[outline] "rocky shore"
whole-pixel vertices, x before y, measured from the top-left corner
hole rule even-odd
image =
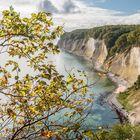
[[[114,91],[115,92],[113,92],[108,96],[107,101],[111,106],[117,113],[119,117],[121,117],[120,119],[122,123],[127,120],[128,121],[130,122],[129,117],[129,112],[126,111],[122,105],[118,102],[117,98],[120,93],[125,91],[130,86],[128,82],[120,77],[116,76],[114,75],[116,74],[108,73],[107,76],[111,81],[115,84],[116,88]]]
[[[105,26],[103,27],[84,30],[81,29],[70,32],[66,32],[60,39],[58,42],[58,46],[63,50],[72,54],[85,58],[91,62],[95,71],[102,73],[107,75],[110,80],[116,85],[116,89],[108,99],[108,101],[116,110],[122,114],[122,116],[127,117],[130,121],[130,122],[134,124],[134,123],[138,122],[138,118],[140,121],[140,107],[138,108],[139,112],[135,109],[128,113],[123,107],[117,100],[117,98],[120,92],[124,92],[128,87],[132,86],[137,79],[138,75],[140,75],[140,49],[139,45],[132,44],[127,48],[125,49],[120,45],[116,47],[115,43],[117,43],[119,38],[122,34],[121,35],[117,34],[116,33],[116,30],[119,34],[121,32],[125,34],[126,29],[130,29],[129,26],[120,26],[118,29],[118,26]],[[135,101],[133,101],[132,105],[135,105]],[[120,27],[125,29],[120,30]],[[118,38],[116,38],[116,35],[117,35]],[[114,37],[115,39],[111,38]]]
[[[123,122],[127,120],[127,121],[131,123],[131,120],[129,120],[129,116],[130,116],[129,112],[126,111],[122,105],[118,102],[117,98],[120,92],[125,92],[123,91],[128,90],[126,89],[132,85],[127,81],[120,77],[110,72],[108,72],[101,68],[97,62],[96,65],[94,63],[93,69],[98,72],[104,74],[106,74],[108,78],[108,79],[112,81],[116,87],[116,89],[108,96],[106,100],[112,108],[118,115],[120,121]],[[61,50],[65,51],[70,54],[82,57],[86,60],[91,62],[92,63],[93,63],[92,60],[89,59],[83,55],[79,55],[77,52],[76,54],[68,51],[64,49]]]

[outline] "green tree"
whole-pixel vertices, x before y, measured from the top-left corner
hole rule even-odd
[[[21,18],[19,13],[15,12],[11,6],[10,10],[3,11],[2,16],[3,16],[0,22],[0,56],[4,61],[3,53],[9,57],[9,60],[5,60],[5,64],[0,66],[0,94],[3,95],[1,101],[0,108],[0,135],[5,137],[9,137],[10,140],[27,139],[33,139],[37,137],[41,137],[50,138],[54,137],[57,139],[69,139],[70,135],[74,139],[79,139],[83,137],[80,130],[81,126],[81,122],[83,121],[87,114],[83,113],[86,108],[85,103],[90,103],[91,99],[85,98],[87,90],[88,84],[84,82],[81,77],[78,79],[72,72],[68,73],[68,77],[67,78],[59,74],[53,64],[47,61],[48,54],[55,54],[59,53],[59,49],[57,47],[54,42],[63,32],[63,28],[60,26],[55,27],[53,24],[52,18],[50,13],[42,12],[31,14],[31,17],[27,18]],[[34,72],[32,73],[26,73],[24,76],[24,69],[29,68]],[[25,68],[21,67],[21,61],[24,60],[26,65]],[[63,122],[58,119],[57,115],[63,117],[64,117]],[[3,97],[6,101],[2,101]]]
[[[114,126],[114,127],[109,135],[110,140],[121,140],[132,139],[132,137],[133,135],[131,126],[125,125],[118,125]]]
[[[111,129],[112,130],[104,130],[106,129],[101,130],[96,133],[97,139],[94,140],[139,140],[140,138],[140,127],[138,126],[131,126],[130,124],[126,124],[120,125],[122,124],[118,124],[114,125]]]

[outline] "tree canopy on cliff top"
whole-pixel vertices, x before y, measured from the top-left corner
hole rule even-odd
[[[66,41],[70,39],[75,40],[82,39],[88,41],[88,40],[90,37],[95,39],[104,40],[107,47],[109,54],[107,55],[111,56],[117,54],[115,53],[120,53],[126,51],[124,50],[131,49],[129,48],[136,46],[134,47],[139,47],[140,45],[140,25],[105,25],[105,26],[90,28],[92,29],[78,29],[74,31],[70,32],[66,32],[61,38],[62,40],[66,40]]]

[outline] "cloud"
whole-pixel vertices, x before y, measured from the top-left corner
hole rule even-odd
[[[119,11],[110,10],[97,7],[92,7],[85,4],[85,3],[78,0],[73,0],[73,3],[78,10],[79,8],[79,11],[75,13],[67,12],[68,13],[63,12],[59,13],[60,14],[54,13],[54,17],[56,24],[64,24],[65,30],[70,31],[79,28],[91,28],[96,26],[100,26],[110,24],[138,24],[140,21],[139,14],[135,15],[128,16],[124,16],[120,15],[123,14]]]
[[[17,12],[21,12],[21,15],[26,16],[27,16],[31,13],[33,12],[37,12],[37,9],[39,2],[40,4],[40,0],[0,0],[0,11],[4,10],[9,9],[10,6],[12,5]],[[1,16],[1,12],[0,14]]]
[[[66,31],[70,31],[79,28],[90,28],[98,26],[107,25],[125,24],[139,24],[140,22],[140,13],[138,13],[131,15],[124,16],[121,11],[117,11],[105,9],[93,6],[92,7],[87,5],[83,2],[78,0],[73,0],[73,3],[78,10],[79,8],[79,12],[73,13],[66,13],[68,14],[62,13],[58,13],[60,14],[55,13],[54,16],[54,17],[56,24],[64,24],[64,27]]]
[[[49,12],[54,13],[58,12],[57,6],[56,8],[50,1],[42,0],[44,1],[41,1],[40,5],[39,3],[39,9],[44,11],[48,11]]]
[[[47,12],[58,13],[74,13],[78,12],[78,8],[76,6],[73,2],[72,0],[43,0],[40,2],[39,9],[49,11]]]
[[[132,15],[125,16],[119,11],[110,10],[101,8],[94,6],[89,6],[83,1],[85,0],[35,0],[0,0],[0,10],[2,10],[9,7],[9,5],[13,4],[15,8],[15,10],[22,12],[22,14],[27,15],[32,12],[36,12],[38,10],[44,10],[49,11],[53,13],[53,17],[56,25],[63,25],[64,23],[64,27],[66,31],[70,31],[79,28],[91,28],[97,26],[112,24],[140,24],[140,14],[139,12]],[[102,1],[103,2],[102,0],[98,0],[98,1]]]

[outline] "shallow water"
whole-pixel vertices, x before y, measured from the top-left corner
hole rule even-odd
[[[118,118],[117,114],[113,111],[109,105],[102,100],[102,96],[104,100],[104,95],[106,98],[106,93],[109,93],[113,91],[115,87],[114,86],[112,82],[108,80],[106,76],[101,77],[100,81],[97,73],[93,71],[92,66],[92,64],[88,61],[83,59],[83,58],[75,56],[71,54],[65,52],[61,52],[60,54],[53,56],[54,57],[49,60],[52,60],[55,64],[58,71],[65,76],[67,76],[67,72],[66,71],[73,69],[74,69],[75,73],[78,69],[79,70],[85,71],[88,77],[90,83],[96,82],[98,79],[98,82],[91,88],[90,89],[90,93],[92,93],[93,94],[94,102],[93,106],[88,110],[86,111],[90,112],[84,124],[85,128],[87,125],[87,127],[96,128],[96,126],[102,126],[109,127],[113,125],[115,123],[119,121],[119,120],[115,118]]]

